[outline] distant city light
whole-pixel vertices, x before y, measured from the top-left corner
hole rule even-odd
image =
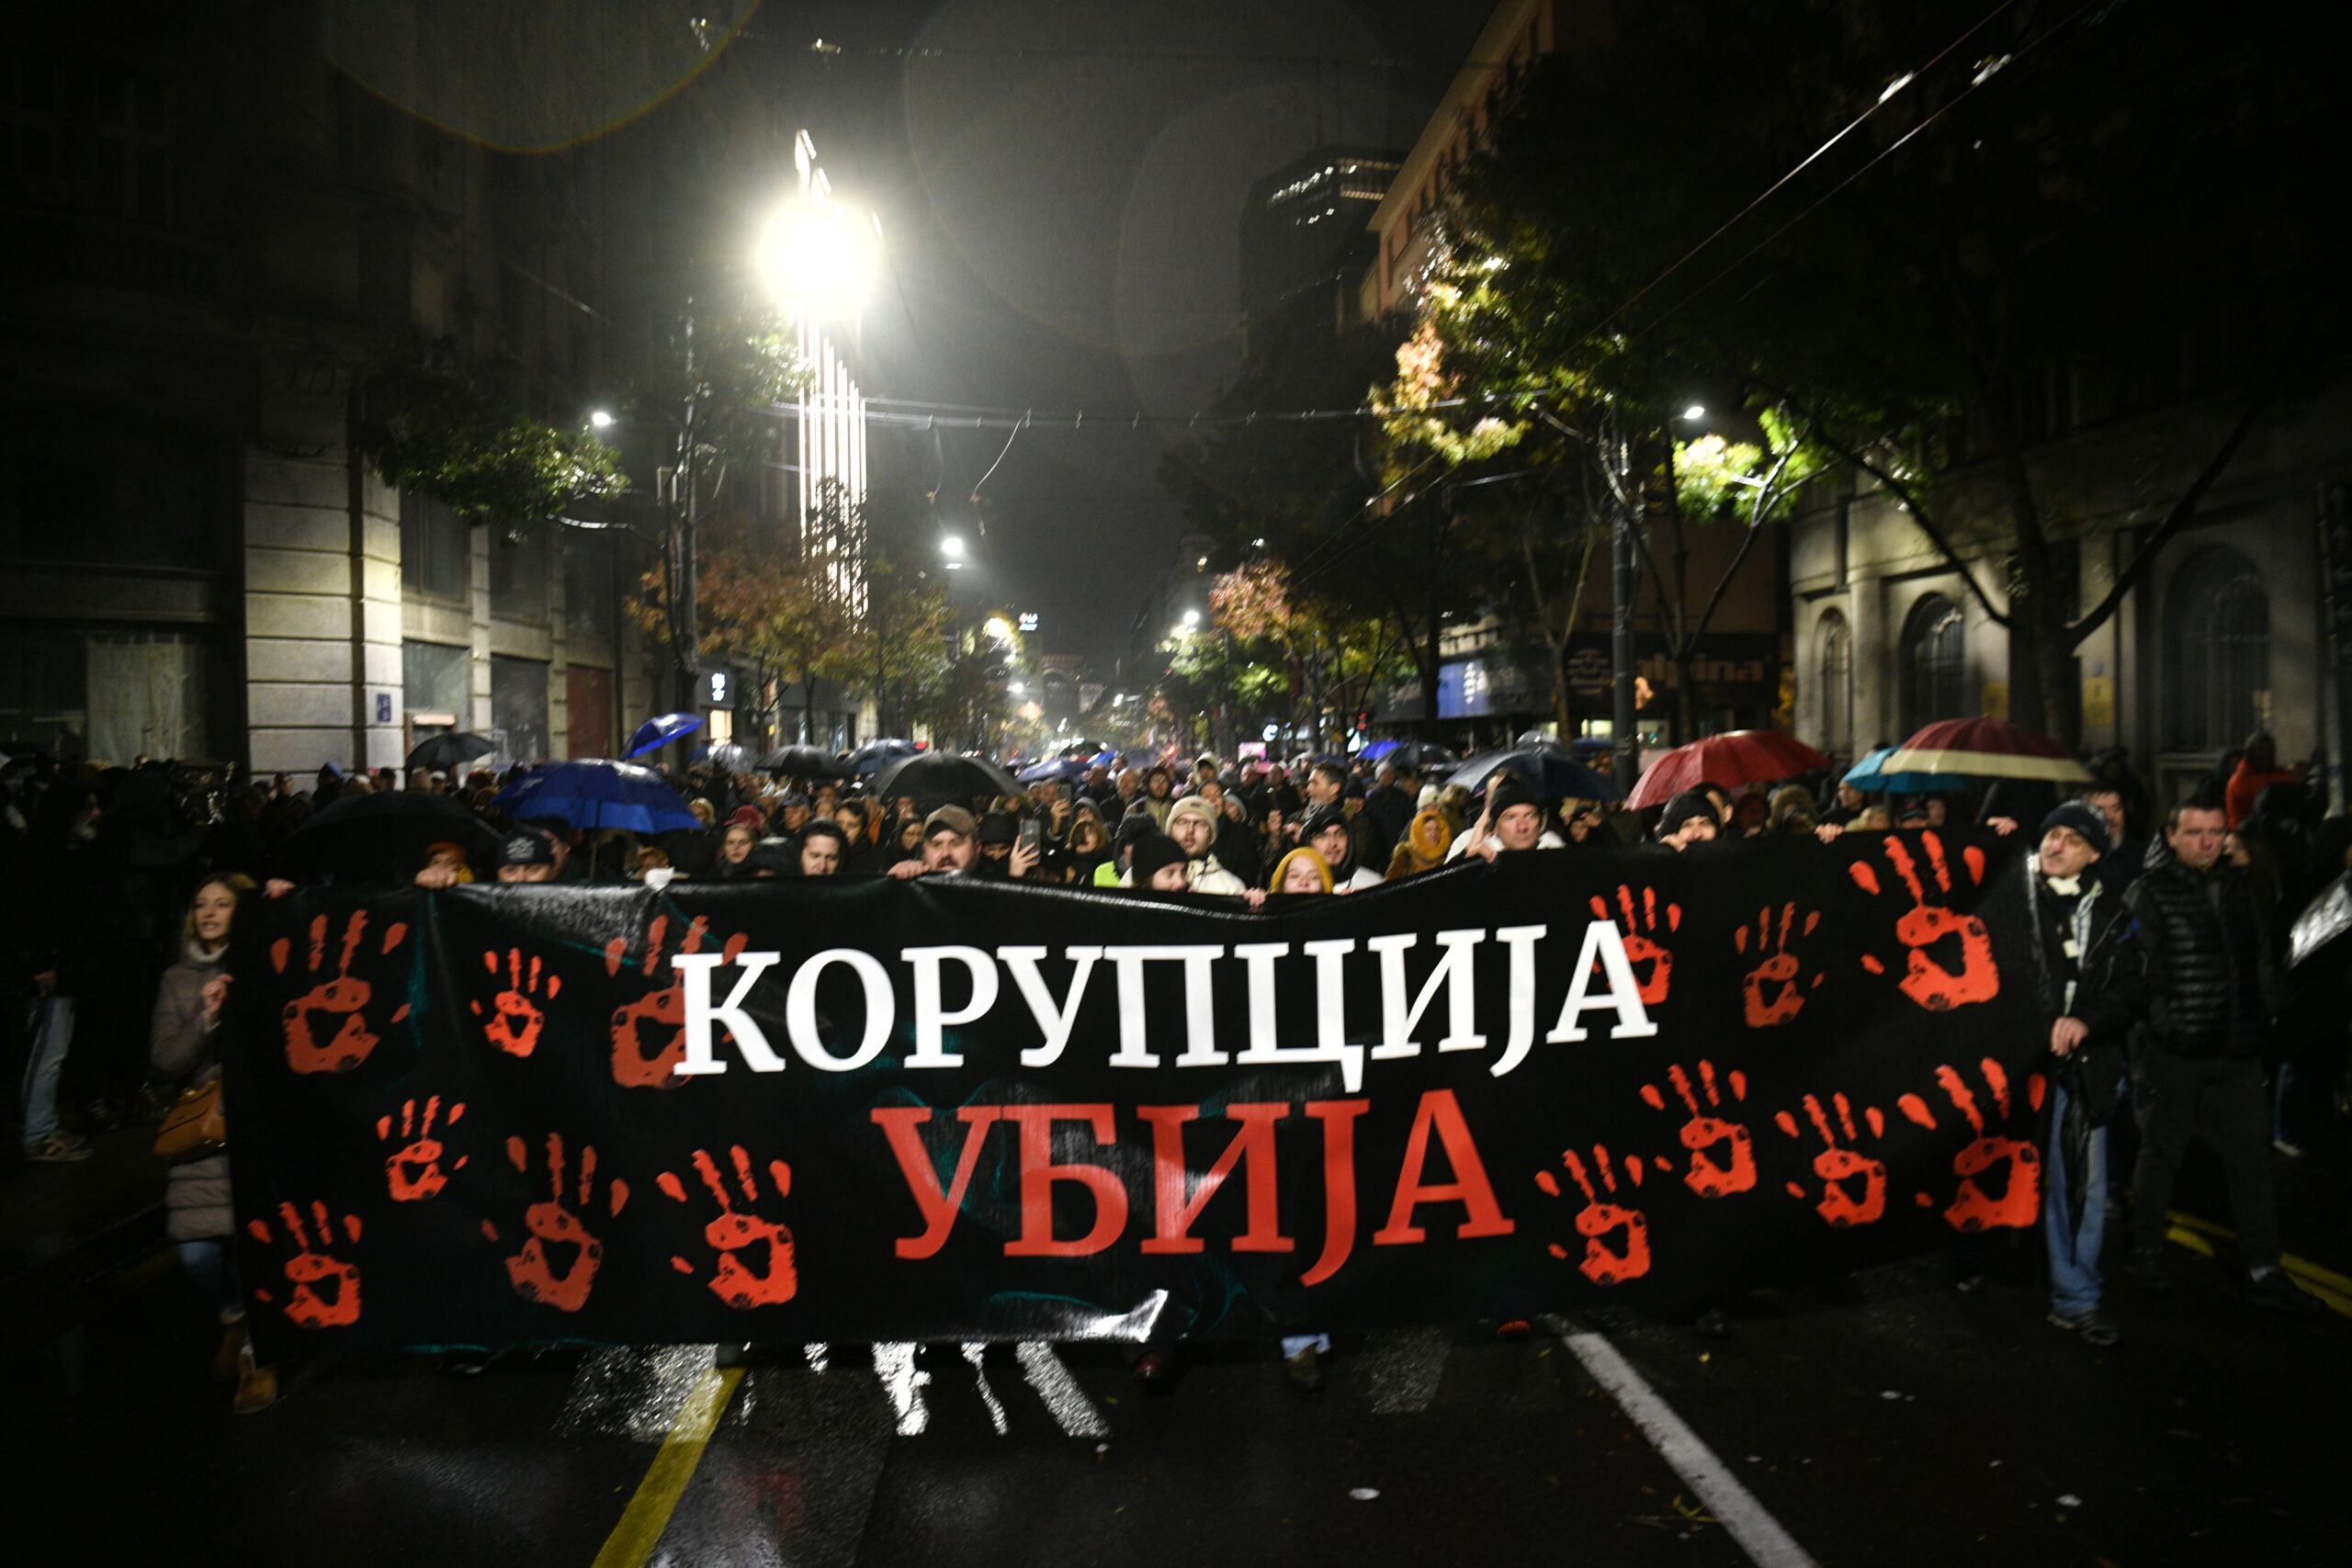
[[[1196,570],[1204,570],[1207,566],[1209,558],[1204,554],[1196,558]]]
[[[1263,548],[1266,544],[1266,540],[1262,537],[1257,537],[1252,539],[1251,543],[1253,547]]]

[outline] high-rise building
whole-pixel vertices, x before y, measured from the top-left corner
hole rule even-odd
[[[1277,317],[1312,313],[1336,322],[1343,292],[1352,288],[1374,253],[1365,224],[1383,199],[1402,162],[1396,152],[1351,146],[1329,146],[1314,151],[1255,182],[1249,194],[1240,230],[1242,303],[1250,328],[1261,328]]]

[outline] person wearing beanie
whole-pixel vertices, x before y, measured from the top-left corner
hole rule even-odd
[[[1139,804],[1120,819],[1113,837],[1111,855],[1094,869],[1093,877],[1094,886],[1113,888],[1132,886],[1127,876],[1133,848],[1144,838],[1158,833],[1158,828],[1149,812],[1142,808]]]
[[[1149,892],[1182,892],[1189,890],[1188,862],[1183,849],[1171,838],[1154,830],[1137,835],[1130,855],[1129,875],[1133,888]]]
[[[1448,860],[1472,856],[1492,862],[1498,854],[1507,852],[1564,849],[1566,843],[1545,824],[1544,803],[1518,774],[1499,772],[1488,781],[1484,810],[1478,819],[1456,840],[1448,852]]]
[[[2103,1309],[2100,1265],[2108,1189],[2108,1123],[2117,1108],[2125,1067],[2125,1042],[2141,997],[2140,961],[2119,896],[2105,889],[2093,869],[2109,846],[2107,819],[2085,803],[2069,801],[2044,817],[2038,849],[2024,861],[2033,919],[2033,994],[2040,1018],[2048,1021],[2047,1049],[2058,1059],[2042,1207],[2051,1289],[2050,1322],[2098,1348],[2118,1344],[2120,1335]]]
[[[978,853],[972,869],[976,875],[991,880],[1004,880],[1010,876],[1010,862],[1018,836],[1018,823],[1011,814],[999,810],[991,810],[979,818],[976,838]]]
[[[1713,798],[1702,788],[1678,793],[1666,803],[1655,830],[1657,842],[1679,852],[1694,843],[1713,840],[1720,835],[1721,818]]]
[[[1191,867],[1191,887],[1195,892],[1231,896],[1241,895],[1250,889],[1240,878],[1223,867],[1213,852],[1219,827],[1219,817],[1215,807],[1195,795],[1174,801],[1167,814],[1167,834],[1183,849]]]
[[[1343,809],[1320,805],[1309,807],[1300,817],[1300,847],[1313,849],[1322,860],[1333,881],[1333,891],[1344,893],[1382,883],[1382,874],[1357,862],[1351,826]]]

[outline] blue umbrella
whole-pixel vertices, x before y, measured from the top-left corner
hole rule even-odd
[[[912,742],[902,739],[886,738],[869,741],[851,753],[846,761],[853,773],[859,777],[870,776],[900,758],[915,755],[920,749]]]
[[[1893,755],[1896,748],[1882,748],[1865,754],[1840,780],[1867,793],[1914,795],[1958,791],[1972,787],[1972,780],[1958,774],[1915,773],[1888,773],[1882,772],[1884,762]]]
[[[684,807],[674,791],[651,769],[607,760],[582,760],[543,765],[500,794],[492,803],[517,820],[559,819],[582,830],[620,829],[647,833],[700,829],[702,823]]]
[[[657,749],[701,727],[703,720],[690,714],[681,712],[660,715],[649,719],[633,733],[624,750],[624,757],[633,757]]]
[[[1395,751],[1404,742],[1395,739],[1384,739],[1372,741],[1363,747],[1359,754],[1363,760],[1377,761]]]
[[[1025,784],[1046,782],[1071,782],[1084,776],[1091,763],[1084,758],[1061,758],[1048,760],[1033,765],[1016,774],[1017,781]]]
[[[1114,768],[1120,764],[1120,757],[1116,751],[1106,748],[1089,760],[1091,766],[1099,766],[1106,769]]]

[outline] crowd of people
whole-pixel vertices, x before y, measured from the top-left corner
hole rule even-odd
[[[342,772],[250,779],[150,762],[108,769],[22,756],[0,770],[0,852],[11,886],[1,959],[20,1070],[17,1112],[25,1158],[51,1164],[87,1158],[89,1132],[157,1118],[176,1093],[219,1075],[211,1041],[231,981],[223,962],[241,906],[337,871],[285,864],[288,837],[334,801],[390,790],[450,795],[495,830],[496,852],[433,843],[401,875],[421,886],[955,874],[1113,890],[1234,897],[1343,896],[1476,858],[1645,843],[1665,853],[1718,841],[1981,824],[2003,833],[2039,824],[2025,867],[2037,919],[2035,988],[2056,1071],[2044,1213],[2052,1321],[2096,1346],[2118,1341],[2099,1262],[2109,1216],[2109,1136],[2137,1138],[2124,1273],[2151,1296],[2171,1288],[2160,1254],[2175,1179],[2193,1138],[2211,1144],[2223,1168],[2251,1303],[2292,1314],[2319,1309],[2280,1268],[2271,1156],[2290,1156],[2343,1103],[2341,967],[2285,968],[2284,931],[2352,862],[2352,817],[2322,817],[2323,794],[2257,734],[2184,802],[2159,814],[2120,751],[2092,757],[2093,782],[2063,800],[2047,785],[2001,783],[1984,794],[1876,797],[1829,774],[1733,789],[1708,784],[1640,813],[1600,799],[1547,798],[1511,771],[1466,787],[1399,762],[1204,757],[1069,767],[1063,778],[992,797],[944,801],[868,790],[853,775],[788,780],[695,767],[664,775],[698,827],[667,833],[593,832],[497,800],[524,773]],[[171,1169],[167,1233],[222,1324],[217,1371],[238,1381],[236,1409],[266,1408],[276,1386],[247,1345],[232,1252],[227,1164],[218,1154]],[[1302,1389],[1321,1385],[1320,1336],[1284,1341],[1288,1375]],[[1147,1383],[1173,1375],[1167,1347],[1150,1347],[1136,1365]],[[1703,1332],[1731,1331],[1721,1303],[1699,1313]]]

